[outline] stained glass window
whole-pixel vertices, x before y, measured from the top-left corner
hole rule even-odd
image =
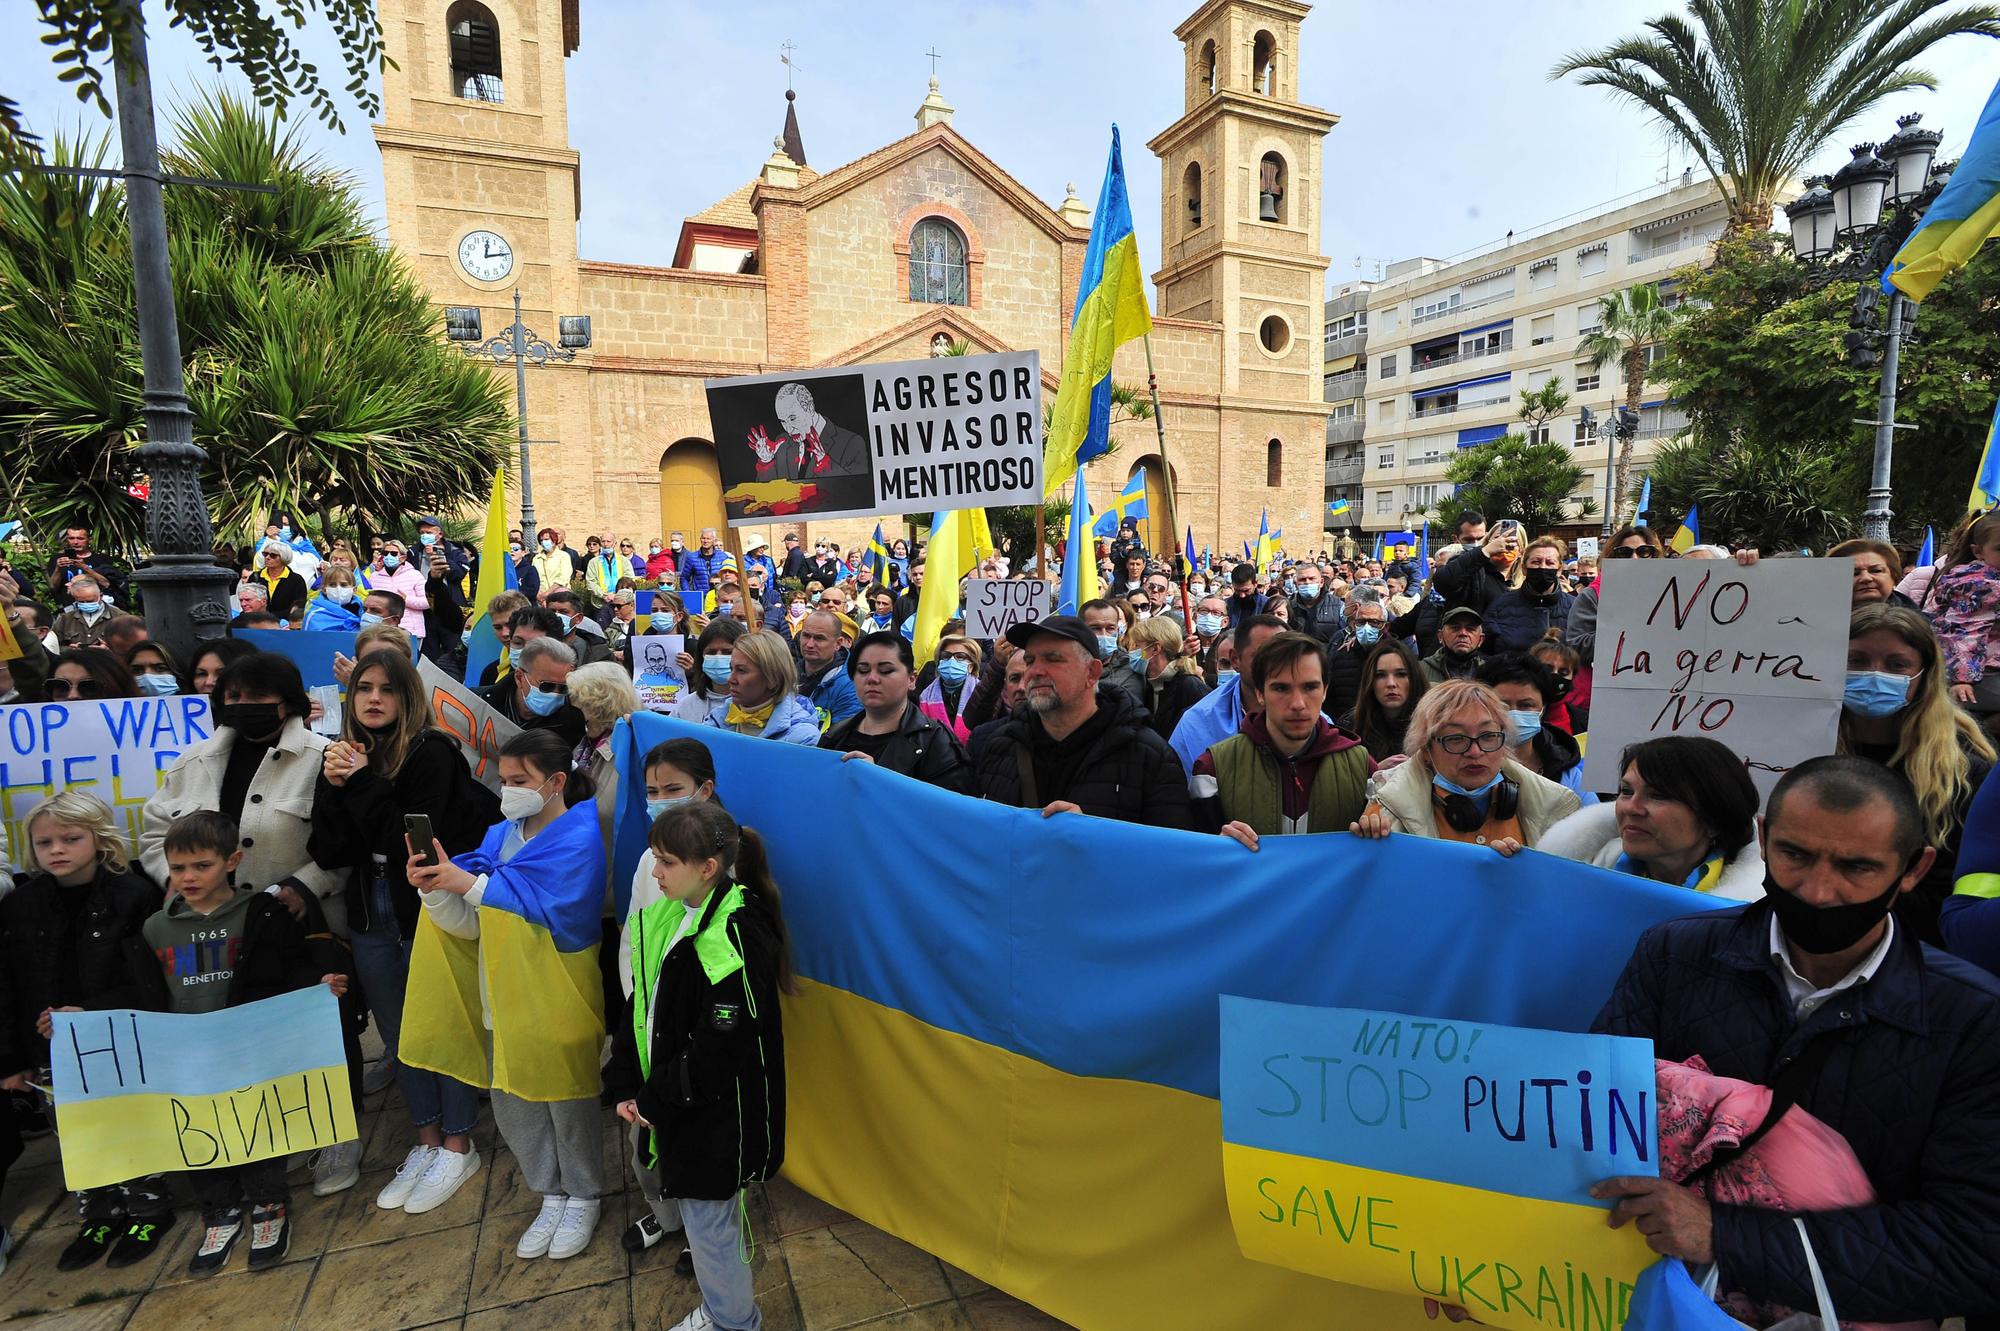
[[[968,279],[965,241],[955,227],[941,219],[927,218],[916,225],[910,236],[909,298],[914,302],[959,305],[968,305]]]

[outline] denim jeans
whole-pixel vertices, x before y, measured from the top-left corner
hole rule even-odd
[[[397,1050],[412,943],[400,936],[388,880],[378,875],[368,889],[367,928],[353,927],[352,938],[355,964],[387,1056]],[[469,1134],[478,1117],[478,1094],[472,1087],[440,1074],[399,1063],[397,1076],[413,1126],[439,1125],[446,1136]]]

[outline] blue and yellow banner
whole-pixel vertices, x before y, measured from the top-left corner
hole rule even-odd
[[[518,576],[507,537],[508,527],[504,470],[496,470],[492,485],[470,623],[466,635],[465,685],[478,686],[486,666],[498,663],[497,677],[504,677],[509,671],[509,661],[503,657],[500,641],[488,609],[492,598],[518,587]]]
[[[1655,1077],[1650,1041],[1539,1030],[1367,1009],[1317,1008],[1224,996],[1221,1000],[1221,1090],[1225,1189],[1238,1240],[1246,1256],[1348,1283],[1461,1305],[1484,1323],[1528,1328],[1618,1326],[1640,1273],[1655,1257],[1635,1230],[1607,1228],[1607,1207],[1589,1196],[1590,1185],[1616,1175],[1657,1176]]]
[[[642,753],[667,737],[699,738],[715,756],[721,800],[766,839],[804,983],[785,1008],[789,1119],[786,1174],[806,1190],[1071,1323],[1083,1327],[1423,1328],[1419,1298],[1345,1286],[1244,1258],[1234,1237],[1222,1175],[1220,996],[1443,1015],[1455,1021],[1577,1031],[1588,1028],[1644,927],[1716,905],[1700,894],[1529,852],[1505,860],[1483,848],[1398,836],[1376,843],[1341,834],[1266,838],[1255,854],[1224,838],[1008,808],[956,795],[831,753],[755,739],[643,714],[618,723],[617,878],[628,882],[645,845]],[[825,826],[868,825],[888,806],[910,830],[893,861],[826,854]]]
[[[354,1140],[358,1134],[341,1034],[338,1001],[327,987],[317,985],[269,999],[202,1015],[126,1010],[52,1012],[51,1069],[66,1187],[76,1190],[113,1184],[150,1174],[239,1165]]]
[[[1947,182],[1882,276],[1884,289],[1898,288],[1913,301],[1921,302],[1944,277],[1966,265],[1985,242],[2000,233],[2000,83],[1996,85],[1973,130],[1968,146]]]
[[[2000,402],[1996,402],[1994,414],[1978,465],[1973,485],[1968,500],[1968,513],[1988,510],[2000,504],[2000,445],[2000,408]]]
[[[1146,469],[1142,466],[1129,478],[1124,488],[1112,501],[1109,507],[1096,517],[1091,534],[1101,537],[1116,537],[1119,527],[1126,518],[1139,519],[1149,517],[1149,506],[1146,494]]]
[[[1107,451],[1111,394],[1111,367],[1117,346],[1150,333],[1151,323],[1129,204],[1118,129],[1114,124],[1105,177],[1098,196],[1090,239],[1085,253],[1059,387],[1046,436],[1044,494],[1054,497],[1079,467]]]

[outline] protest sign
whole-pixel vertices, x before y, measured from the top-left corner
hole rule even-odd
[[[284,656],[299,667],[304,683],[308,688],[338,685],[333,669],[333,659],[337,654],[352,656],[355,648],[356,633],[339,631],[314,631],[240,628],[231,630],[231,636],[252,644],[258,651]]]
[[[678,656],[686,650],[686,637],[681,634],[636,635],[628,639],[627,650],[634,676],[634,684],[645,710],[667,713],[686,685],[686,678],[678,663]]]
[[[197,1015],[121,1010],[52,1013],[51,1068],[65,1184],[72,1190],[102,1186],[150,1174],[237,1165],[355,1140],[358,1133],[343,1047],[337,998],[321,984],[258,1002]]]
[[[776,517],[837,518],[1037,502],[1042,490],[1041,383],[1038,352],[1031,351],[910,361],[709,380],[705,384],[728,525],[762,524]]]
[[[1594,559],[1599,558],[1600,542],[1600,537],[1578,537],[1575,543],[1574,556],[1579,559],[1587,558]]]
[[[974,578],[965,583],[964,610],[969,635],[975,638],[991,640],[1000,638],[1013,624],[1038,622],[1054,613],[1054,584],[1044,579],[994,579]]]
[[[158,698],[89,700],[69,703],[18,704],[0,707],[0,820],[5,822],[7,845],[26,847],[24,822],[39,802],[62,790],[75,789],[94,795],[112,807],[121,831],[134,846],[143,823],[143,805],[158,787],[160,774],[193,745],[211,736],[208,698],[176,695]]]
[[[1766,795],[1784,771],[1810,757],[1833,751],[1844,684],[1852,575],[1848,559],[1787,559],[1761,562],[1747,569],[1723,560],[1613,560],[1603,564],[1588,748],[1582,788],[1607,792],[1618,787],[1617,755],[1628,744],[1666,734],[1715,738],[1739,755],[1760,791]]]
[[[418,660],[418,673],[431,695],[431,705],[436,725],[458,742],[474,777],[496,792],[499,788],[498,758],[500,747],[520,733],[520,728],[427,658]]]
[[[1224,1184],[1236,1236],[1245,1256],[1351,1284],[1463,1305],[1484,1323],[1528,1328],[1620,1326],[1638,1275],[1655,1257],[1633,1229],[1609,1230],[1605,1205],[1587,1196],[1590,1184],[1617,1175],[1657,1176],[1655,1075],[1651,1041],[1548,1031],[1347,1008],[1308,1007],[1226,996],[1220,997]]]

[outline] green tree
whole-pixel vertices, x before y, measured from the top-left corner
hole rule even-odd
[[[1547,426],[1551,421],[1564,416],[1571,397],[1563,388],[1560,375],[1552,375],[1549,380],[1536,390],[1522,389],[1519,396],[1518,418],[1533,432]]]
[[[1472,509],[1494,517],[1505,516],[1518,518],[1531,534],[1545,532],[1571,520],[1565,511],[1571,496],[1585,479],[1585,472],[1572,461],[1570,447],[1560,443],[1531,443],[1521,434],[1511,434],[1459,452],[1445,472],[1455,491],[1437,503],[1438,524],[1447,530],[1455,526],[1461,512]],[[1586,517],[1598,512],[1594,500],[1581,500],[1576,517]]]
[[[308,155],[275,118],[226,95],[201,100],[177,115],[166,167],[190,176],[271,181],[277,194],[186,188],[167,191],[168,230],[195,439],[208,453],[201,480],[219,528],[241,531],[274,507],[381,528],[406,521],[409,514],[480,501],[508,454],[509,398],[498,378],[442,341],[440,317],[401,260],[373,237],[353,184]],[[111,548],[135,543],[144,529],[144,508],[126,489],[141,479],[135,449],[143,436],[142,383],[122,189],[102,181],[22,172],[0,180],[0,345],[0,464],[13,514],[33,529],[51,530],[78,516]],[[102,162],[102,142],[57,140],[52,155],[58,162]]]
[[[1745,450],[1767,467],[1792,467],[1823,487],[1814,500],[1830,514],[1832,536],[1852,535],[1858,528],[1874,449],[1871,421],[1876,416],[1880,371],[1850,367],[1845,348],[1856,284],[1838,280],[1814,289],[1808,271],[1774,235],[1725,236],[1710,267],[1681,273],[1684,315],[1667,334],[1667,356],[1654,370],[1690,421],[1679,457],[1704,457]],[[1912,336],[1903,344],[1897,419],[1916,428],[1897,431],[1893,477],[1896,543],[1915,548],[1926,524],[1945,532],[1961,515],[2000,388],[2000,369],[1990,349],[2000,343],[2000,252],[1988,249],[1938,286],[1923,304]],[[1655,507],[1684,511],[1691,494],[1672,491],[1664,455],[1653,467]],[[1812,544],[1787,539],[1783,514],[1768,535],[1746,517],[1733,536],[1769,545]],[[1736,463],[1704,462],[1704,474],[1725,474]],[[1702,499],[1703,526],[1708,531],[1711,504]],[[1786,482],[1772,486],[1774,495],[1798,488]]]
[[[1669,14],[1646,22],[1645,31],[1599,49],[1568,54],[1550,71],[1552,80],[1575,75],[1583,85],[1603,87],[1650,110],[1670,135],[1691,149],[1723,192],[1735,230],[1768,231],[1779,192],[1836,133],[1888,97],[1915,88],[1935,88],[1935,77],[1913,63],[1947,37],[1963,34],[2000,36],[2000,6],[1929,0],[1689,0],[1687,15]]]
[[[1820,553],[1853,531],[1845,515],[1829,503],[1838,472],[1834,457],[1766,441],[1752,441],[1738,437],[1706,446],[1685,438],[1666,444],[1655,457],[1651,470],[1655,506],[1679,517],[1698,506],[1703,540],[1732,547],[1752,546],[1774,550],[1809,548]]]
[[[1616,362],[1622,375],[1626,406],[1636,413],[1640,409],[1647,372],[1646,350],[1660,343],[1676,320],[1677,310],[1662,303],[1656,285],[1641,284],[1603,296],[1599,303],[1599,330],[1581,337],[1575,354],[1597,369]],[[1630,433],[1617,442],[1613,481],[1616,509],[1612,516],[1614,526],[1626,521],[1631,491],[1630,476],[1633,442]],[[1601,428],[1612,429],[1612,422],[1603,422]]]

